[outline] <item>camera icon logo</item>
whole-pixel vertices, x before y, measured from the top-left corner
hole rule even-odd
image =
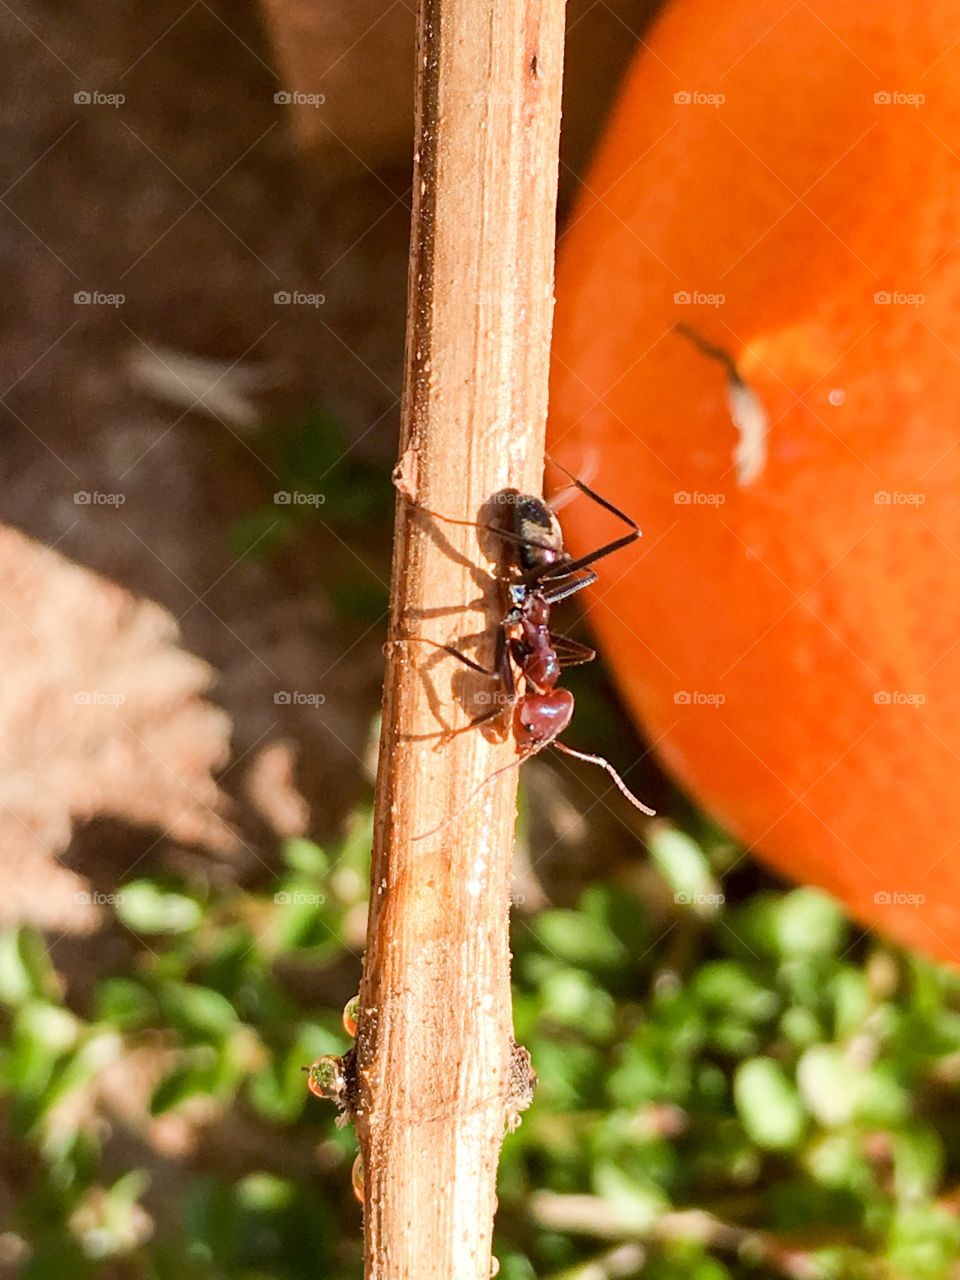
[[[288,91],[278,91],[273,96],[274,103],[280,105],[290,105],[293,100],[293,95]]]
[[[689,705],[691,702],[691,694],[687,691],[677,691],[674,695],[674,703],[677,705]]]
[[[274,303],[277,305],[289,305],[292,301],[292,295],[287,291],[277,291],[274,295]]]
[[[89,105],[92,101],[92,96],[90,92],[86,91],[78,91],[74,93],[73,98],[74,103],[78,105]]]
[[[289,705],[292,701],[292,697],[290,691],[277,691],[274,695],[274,703],[278,705]]]
[[[685,291],[677,291],[673,297],[674,303],[678,305],[690,305],[692,300],[691,292]]]
[[[874,103],[878,105],[887,105],[891,103],[892,99],[891,93],[887,91],[879,91],[874,93],[873,98]]]
[[[689,105],[692,101],[692,94],[688,91],[679,91],[674,93],[673,98],[674,103],[680,105]]]
[[[75,292],[73,300],[76,305],[90,305],[92,301],[92,295],[87,291],[80,291]]]
[[[276,505],[290,505],[292,501],[292,496],[290,492],[286,491],[275,492],[273,500]]]

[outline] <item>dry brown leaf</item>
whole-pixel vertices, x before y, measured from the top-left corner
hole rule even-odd
[[[6,675],[0,682],[0,870],[7,887],[0,899],[0,920],[28,920],[42,927],[93,928],[101,912],[83,879],[54,860],[70,841],[73,822],[103,815],[160,830],[181,842],[228,850],[235,844],[213,774],[227,762],[230,727],[229,717],[201,698],[212,677],[207,665],[178,646],[177,624],[167,611],[78,566],[14,530],[0,528],[0,643]]]

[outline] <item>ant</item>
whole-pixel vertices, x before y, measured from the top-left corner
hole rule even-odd
[[[578,751],[556,740],[571,722],[575,698],[569,690],[557,687],[564,667],[592,662],[595,650],[550,630],[551,608],[595,582],[598,576],[590,566],[642,536],[641,528],[626,514],[557,464],[575,487],[628,526],[629,532],[576,559],[564,549],[560,527],[553,509],[541,498],[507,488],[494,496],[498,505],[510,505],[512,516],[509,524],[455,520],[422,507],[425,512],[448,522],[486,529],[502,539],[510,549],[498,579],[503,587],[507,610],[497,628],[494,661],[490,669],[471,659],[453,645],[436,645],[472,670],[498,679],[501,705],[476,717],[462,728],[445,733],[439,743],[501,717],[509,708],[519,759],[488,776],[467,800],[495,777],[548,747],[604,768],[630,803],[651,817],[655,813],[633,795],[611,764],[602,757]],[[518,676],[524,684],[518,693]]]

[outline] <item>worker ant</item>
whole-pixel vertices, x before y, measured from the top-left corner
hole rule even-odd
[[[541,498],[507,488],[494,496],[494,504],[510,508],[510,523],[459,521],[422,508],[429,514],[452,523],[485,529],[499,537],[508,548],[498,580],[504,591],[506,611],[497,628],[494,662],[490,669],[471,659],[455,647],[416,637],[445,651],[472,670],[499,680],[497,706],[441,737],[440,745],[457,735],[511,714],[503,735],[512,723],[519,759],[489,775],[463,804],[492,779],[550,746],[567,755],[603,767],[626,798],[649,817],[655,813],[633,795],[611,764],[605,758],[576,750],[556,740],[571,722],[575,698],[569,690],[557,687],[564,667],[587,663],[596,657],[594,650],[550,629],[552,607],[595,582],[598,576],[590,566],[642,536],[641,528],[626,514],[557,464],[575,487],[628,526],[629,532],[576,559],[564,549],[560,527],[553,509]]]

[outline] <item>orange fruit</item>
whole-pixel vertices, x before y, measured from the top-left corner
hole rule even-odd
[[[605,658],[664,761],[693,795],[756,854],[790,876],[837,893],[857,918],[917,947],[960,962],[960,155],[960,49],[952,4],[870,7],[839,0],[825,11],[761,0],[673,0],[639,51],[560,245],[550,433],[553,455],[642,523],[645,539],[603,566],[588,606]],[[674,330],[681,320],[730,353],[770,421],[764,465],[752,482],[739,484],[732,459],[738,438],[725,400],[725,371]],[[568,544],[580,554],[612,535],[609,517],[581,497],[563,511]]]

